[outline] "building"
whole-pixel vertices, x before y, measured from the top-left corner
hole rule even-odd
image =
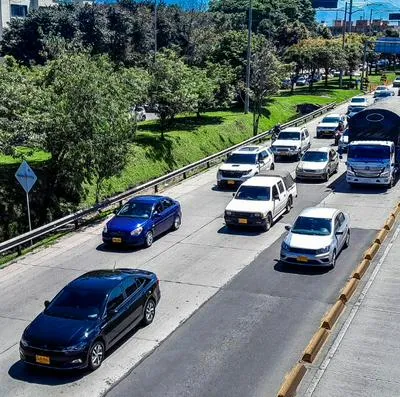
[[[56,3],[52,0],[0,0],[0,39],[2,36],[3,30],[7,25],[11,18],[25,18],[28,12],[42,6],[50,6]]]
[[[359,19],[351,22],[351,31],[357,33],[362,33],[383,32],[389,28],[389,21],[381,20],[374,20],[370,21],[370,20]],[[344,20],[335,20],[330,28],[334,35],[338,35],[343,32],[343,28]],[[350,26],[349,21],[346,21],[346,30],[348,33]]]

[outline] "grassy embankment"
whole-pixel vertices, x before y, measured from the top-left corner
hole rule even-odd
[[[165,140],[161,141],[157,121],[144,122],[139,126],[135,142],[131,147],[131,154],[127,165],[120,176],[113,177],[104,183],[102,194],[105,198],[117,193],[200,159],[238,143],[252,136],[252,114],[245,115],[240,111],[219,111],[217,112],[208,112],[198,119],[193,115],[181,115],[177,117],[174,125],[165,135]],[[332,79],[327,88],[323,87],[323,82],[316,84],[315,88],[311,94],[307,88],[300,88],[296,90],[294,95],[284,92],[269,103],[260,122],[260,131],[268,130],[278,123],[282,124],[298,116],[297,106],[303,104],[323,105],[335,101],[339,102],[358,94],[359,90],[337,90],[337,81]],[[29,162],[44,161],[48,158],[44,152],[37,152],[25,158]],[[93,186],[88,186],[89,193],[83,205],[93,205],[95,191]],[[0,164],[16,164],[21,161],[5,156],[0,156]]]

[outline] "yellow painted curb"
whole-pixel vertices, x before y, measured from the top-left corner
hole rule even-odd
[[[336,321],[342,312],[344,310],[345,306],[342,300],[338,300],[331,308],[327,314],[323,318],[321,327],[330,330],[332,329]]]
[[[377,233],[374,243],[382,244],[386,238],[387,236],[389,231],[387,229],[383,228]]]
[[[343,301],[344,303],[348,302],[350,298],[354,292],[359,282],[359,280],[355,278],[351,278],[345,286],[344,289],[343,289],[339,299]]]
[[[372,260],[378,251],[380,247],[381,246],[377,243],[373,243],[367,251],[365,252],[364,259],[371,260]]]
[[[395,218],[392,213],[386,221],[384,227],[386,230],[390,230],[394,224],[395,222]]]
[[[370,260],[366,259],[364,259],[358,266],[354,272],[353,271],[352,277],[356,279],[360,280],[368,268],[370,264]]]
[[[297,388],[300,383],[306,372],[306,368],[302,363],[298,363],[286,376],[284,381],[276,397],[290,397],[294,396]]]
[[[329,332],[324,328],[320,328],[314,335],[313,337],[306,348],[303,355],[302,360],[309,363],[312,363],[321,348],[328,337],[329,336]]]
[[[396,218],[400,213],[400,204],[398,204],[395,209],[393,213],[393,214]]]

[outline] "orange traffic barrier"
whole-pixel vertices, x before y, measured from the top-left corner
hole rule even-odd
[[[332,307],[324,317],[322,321],[322,323],[321,327],[330,330],[332,329],[335,323],[342,312],[344,310],[345,306],[342,300],[338,300]]]
[[[314,335],[310,342],[306,348],[303,354],[302,360],[306,362],[311,363],[313,362],[316,356],[325,342],[329,335],[329,332],[324,328],[320,328]]]
[[[351,278],[345,286],[344,289],[343,289],[339,299],[343,301],[343,303],[344,303],[348,302],[355,290],[359,282],[359,280],[355,278]]]
[[[305,374],[307,370],[304,364],[298,363],[286,376],[284,381],[276,397],[290,397],[294,396],[297,388]]]
[[[368,268],[370,264],[370,260],[366,259],[365,259],[361,261],[361,262],[353,273],[352,276],[354,278],[360,280]]]

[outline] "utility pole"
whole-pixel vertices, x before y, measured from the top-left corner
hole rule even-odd
[[[345,4],[345,8],[343,20],[342,37],[342,49],[344,49],[345,45],[345,37],[347,18],[347,1]],[[339,81],[339,87],[342,88],[343,84],[343,69],[340,70]]]
[[[349,11],[349,33],[351,33],[352,29],[352,17],[353,11],[352,13],[353,5],[353,0],[350,0]]]
[[[249,100],[250,78],[250,70],[251,50],[251,46],[252,24],[252,0],[249,0],[249,5],[248,26],[248,31],[247,52],[246,77],[246,84],[245,101],[244,112],[246,115],[249,111]]]
[[[156,59],[157,47],[157,0],[154,0],[154,63]]]
[[[363,60],[361,76],[360,85],[361,83],[361,89],[363,88],[364,80],[364,76],[367,77],[368,72],[368,68],[365,68],[366,59],[367,51],[367,45],[370,43],[366,40],[364,44],[363,56]]]
[[[371,8],[370,12],[369,23],[369,33],[372,34],[372,17],[373,11]]]

